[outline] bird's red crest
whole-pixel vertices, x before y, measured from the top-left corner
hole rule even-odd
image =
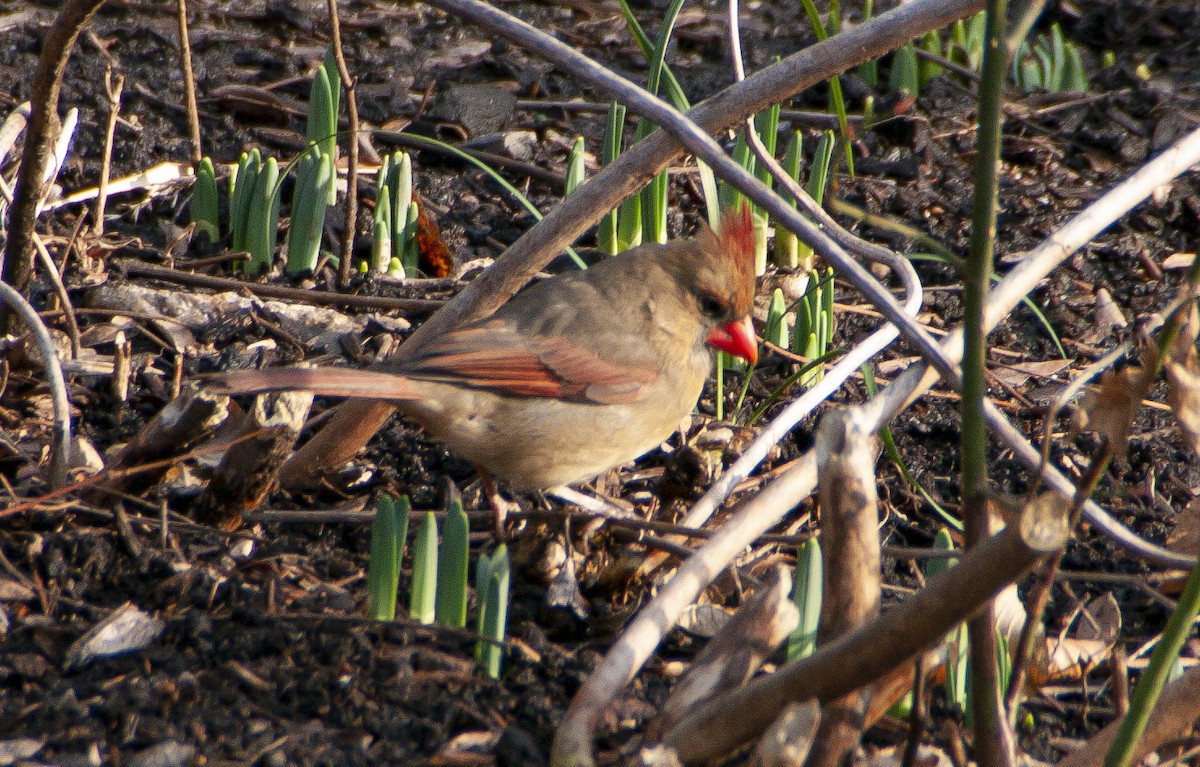
[[[744,202],[735,208],[728,208],[723,212],[718,237],[721,251],[734,267],[736,277],[735,304],[741,312],[748,312],[752,304],[755,291],[755,267],[756,235],[749,206]]]

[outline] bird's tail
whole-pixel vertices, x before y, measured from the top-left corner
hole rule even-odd
[[[274,369],[232,371],[206,377],[204,384],[206,388],[221,394],[234,395],[287,391],[310,391],[317,395],[398,402],[419,399],[420,395],[411,379],[399,375],[352,368],[272,368]]]

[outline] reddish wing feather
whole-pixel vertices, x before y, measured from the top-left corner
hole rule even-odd
[[[410,376],[481,388],[516,396],[537,396],[607,403],[629,402],[638,399],[645,387],[657,377],[654,370],[628,368],[604,361],[595,353],[580,348],[561,338],[543,336],[525,337],[502,320],[493,320],[481,325],[456,330],[429,344],[418,357],[405,365],[403,372]]]

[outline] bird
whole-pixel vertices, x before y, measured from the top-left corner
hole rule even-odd
[[[214,374],[205,384],[216,392],[231,395],[285,391],[310,391],[318,395],[388,401],[456,454],[476,464],[490,499],[497,498],[495,479],[514,491],[544,490],[582,482],[645,454],[666,440],[696,405],[712,365],[710,349],[714,348],[755,363],[758,349],[751,318],[756,285],[754,266],[755,234],[747,207],[726,210],[716,233],[704,223],[693,238],[637,246],[580,271],[556,275],[523,289],[490,316],[432,338],[413,353],[362,368],[322,367],[245,370]]]

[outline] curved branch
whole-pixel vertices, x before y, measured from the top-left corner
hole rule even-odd
[[[44,364],[51,393],[55,421],[49,463],[49,485],[53,491],[66,485],[71,436],[70,412],[64,375],[55,346],[48,330],[34,309],[17,290],[4,282],[0,282],[0,305],[5,305],[21,317],[31,332]]]

